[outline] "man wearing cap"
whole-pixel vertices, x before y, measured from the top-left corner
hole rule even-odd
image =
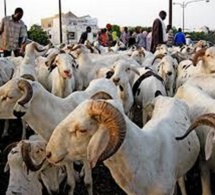
[[[111,29],[112,31],[112,25],[111,24],[107,24],[106,26],[107,32],[106,32],[108,37],[107,44],[108,48],[109,47],[113,46],[113,41],[112,34]]]

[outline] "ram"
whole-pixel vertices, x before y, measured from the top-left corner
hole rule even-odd
[[[75,92],[71,94],[66,98],[60,98],[52,94],[45,90],[41,84],[36,81],[30,81],[20,78],[14,78],[1,87],[0,88],[0,118],[4,119],[6,118],[13,119],[17,117],[22,117],[23,120],[27,122],[29,126],[46,140],[48,141],[54,129],[60,121],[64,119],[73,109],[83,101],[100,92],[105,92],[114,98],[118,98],[117,91],[116,87],[113,82],[109,80],[104,78],[95,80],[91,82],[88,88],[84,91]],[[72,195],[73,193],[75,183],[73,175],[73,171],[71,166],[67,166],[67,168],[71,174],[68,177],[68,181],[71,188],[70,193]],[[91,173],[86,170],[85,173],[87,179],[91,177]],[[90,185],[91,181],[85,181],[88,183],[89,191],[91,191],[92,184]]]
[[[193,121],[193,124],[189,130],[184,136],[177,138],[178,139],[183,139],[189,134],[191,130],[195,129],[200,142],[200,153],[199,164],[201,176],[202,184],[202,189],[203,195],[211,195],[210,182],[210,169],[212,172],[215,168],[215,153],[210,154],[209,151],[206,157],[205,152],[205,147],[206,139],[209,134],[210,130],[212,129],[206,126],[198,127],[200,125],[209,125],[214,127],[215,122],[214,118],[215,112],[215,100],[203,91],[197,86],[193,86],[189,84],[185,84],[179,88],[175,96],[177,98],[179,98],[186,102],[189,107],[190,116],[192,121]],[[214,151],[214,143],[211,148]],[[206,114],[208,113],[213,113],[211,114]],[[190,137],[186,138],[189,139]],[[210,156],[211,155],[211,158],[209,158]]]
[[[36,194],[42,195],[41,186],[39,180],[41,180],[49,193],[50,194],[55,194],[59,192],[59,188],[60,184],[65,177],[65,174],[60,167],[55,166],[51,165],[46,160],[45,152],[46,142],[38,136],[34,136],[34,140],[24,140],[18,143],[16,147],[12,148],[8,156],[8,161],[5,167],[5,171],[10,170],[10,175],[8,187],[6,194],[11,195],[9,194],[20,193],[23,195]]]
[[[133,195],[154,195],[173,194],[176,182],[179,178],[183,177],[186,173],[194,164],[199,154],[199,141],[194,131],[187,141],[185,139],[181,145],[175,140],[175,136],[187,130],[190,124],[187,105],[181,101],[173,98],[165,97],[158,97],[156,100],[152,118],[142,129],[138,127],[124,114],[122,105],[116,100],[87,100],[83,102],[60,123],[55,129],[48,143],[46,150],[48,160],[57,165],[62,165],[67,161],[81,158],[86,156],[92,169],[98,162],[103,161],[110,171],[117,184],[128,194]]]

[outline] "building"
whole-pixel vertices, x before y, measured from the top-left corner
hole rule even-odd
[[[88,15],[80,17],[78,17],[71,12],[65,13],[67,14],[62,13],[62,35],[63,43],[74,43],[78,41],[81,35],[81,33],[85,31],[87,26],[91,26],[93,32],[89,34],[89,40],[93,41],[94,40],[99,29],[97,24],[98,22],[97,18],[92,18]],[[60,44],[59,20],[59,14],[56,15],[52,17],[41,19],[41,25],[42,27],[48,34],[52,43],[55,44]]]

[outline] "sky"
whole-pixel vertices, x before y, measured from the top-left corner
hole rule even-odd
[[[92,17],[98,19],[98,24],[100,28],[105,26],[107,23],[116,24],[122,26],[152,26],[153,20],[157,17],[160,10],[165,10],[168,14],[168,6],[169,0],[105,0],[61,0],[62,10],[65,13],[69,11],[73,12],[77,16],[81,16],[89,14]],[[24,11],[23,21],[25,22],[29,29],[31,25],[36,24],[40,24],[40,19],[52,16],[59,12],[59,0],[6,0],[7,11],[7,15],[12,15],[16,7],[22,7]],[[205,25],[209,27],[210,29],[215,30],[215,0],[210,0],[209,4],[204,1],[192,3],[188,4],[185,10],[185,29],[197,29]],[[182,9],[180,5],[173,5],[173,26],[177,27],[182,27]],[[4,0],[0,0],[0,20],[4,15]],[[176,0],[172,2],[177,2],[182,3],[182,0]],[[166,25],[168,24],[168,15],[165,21]],[[186,2],[191,0],[185,0]]]

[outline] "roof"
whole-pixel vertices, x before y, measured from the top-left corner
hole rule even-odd
[[[70,11],[65,14],[64,15],[65,17],[78,18],[77,16]]]

